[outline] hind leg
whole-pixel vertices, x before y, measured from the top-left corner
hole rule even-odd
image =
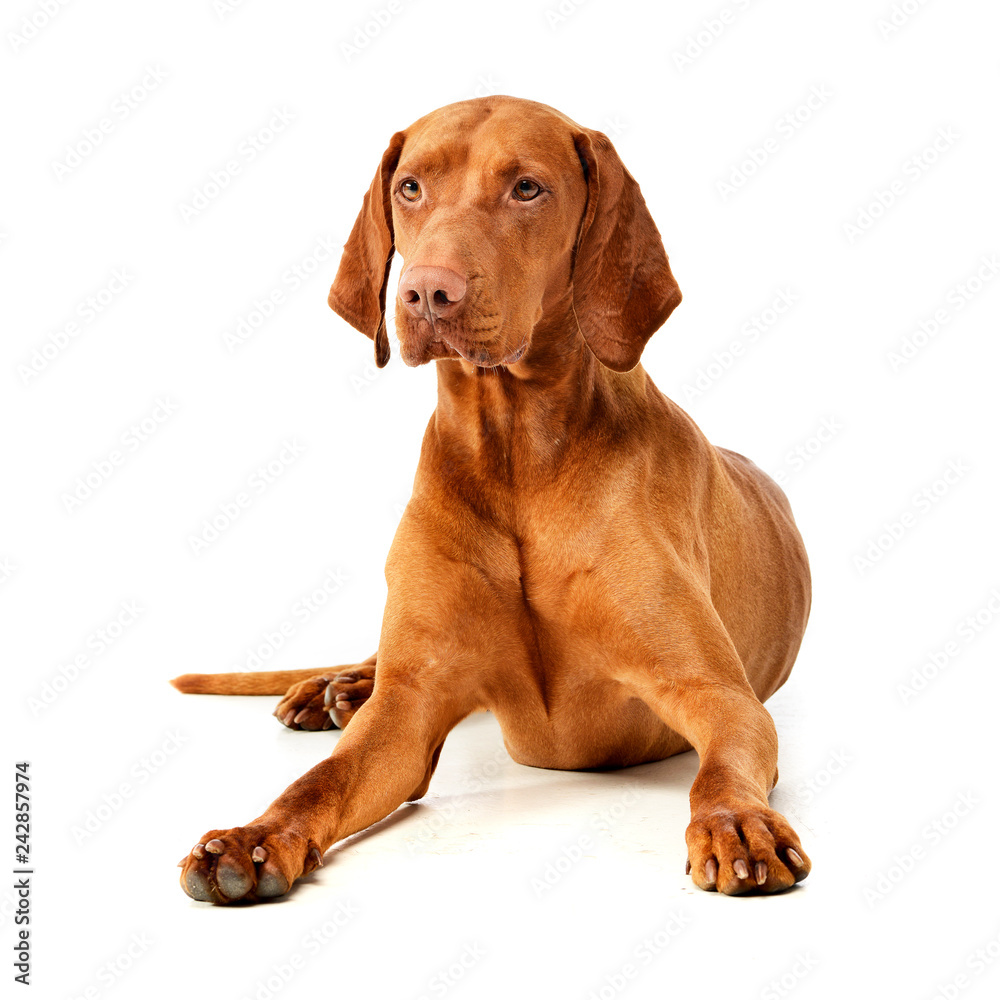
[[[374,685],[376,653],[360,664],[335,667],[290,687],[276,707],[273,713],[282,724],[292,729],[323,730],[333,727],[344,729],[360,706],[371,696]]]

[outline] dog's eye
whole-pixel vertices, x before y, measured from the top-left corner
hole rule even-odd
[[[517,200],[526,201],[532,200],[540,194],[541,190],[540,186],[533,181],[527,178],[523,178],[516,183],[513,191],[513,195]]]
[[[400,188],[400,192],[406,200],[415,201],[420,197],[421,191],[419,183],[413,179],[409,179],[402,182]]]

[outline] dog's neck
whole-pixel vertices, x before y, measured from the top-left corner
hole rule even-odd
[[[464,360],[438,360],[438,403],[432,423],[434,451],[446,453],[448,461],[436,465],[463,477],[478,472],[492,482],[507,482],[519,488],[541,477],[558,474],[572,450],[584,446],[593,432],[622,441],[643,422],[648,378],[640,366],[623,375],[601,366],[586,344],[570,309],[553,321],[542,320],[533,332],[531,346],[523,359],[510,367],[480,368]]]

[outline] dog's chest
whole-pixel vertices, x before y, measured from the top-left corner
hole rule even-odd
[[[530,529],[515,540],[518,579],[517,586],[525,612],[542,641],[559,642],[570,636],[602,635],[606,638],[632,616],[632,609],[658,602],[664,590],[672,561],[671,549],[662,525],[647,524],[645,519],[616,509],[560,512],[554,504],[541,516],[536,516]]]

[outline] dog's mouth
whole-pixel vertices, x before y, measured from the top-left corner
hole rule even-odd
[[[518,363],[529,350],[531,338],[530,331],[523,328],[516,317],[504,317],[488,288],[472,281],[480,275],[469,275],[470,290],[466,296],[469,300],[458,314],[443,316],[413,316],[400,298],[396,303],[396,330],[402,359],[408,366],[418,366],[435,360],[463,360],[484,371],[502,368]]]
[[[513,351],[498,359],[485,348],[481,346],[477,347],[469,346],[460,347],[445,341],[447,348],[463,359],[481,368],[488,368],[505,367],[517,363],[524,355],[528,346],[527,342],[523,343]]]
[[[471,344],[442,337],[425,342],[416,352],[408,350],[401,340],[400,345],[404,362],[412,366],[436,360],[464,360],[481,369],[494,369],[515,364],[521,360],[527,351],[529,344],[526,340],[513,350],[501,355],[480,344]]]

